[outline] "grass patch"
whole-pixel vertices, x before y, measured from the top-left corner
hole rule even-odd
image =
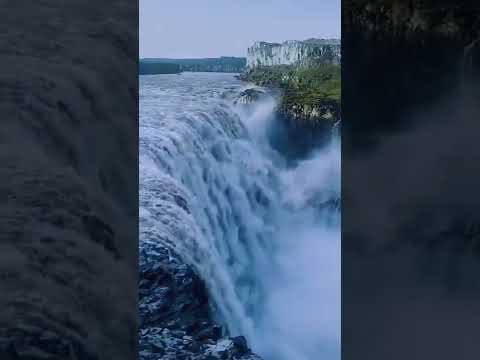
[[[341,65],[319,65],[314,67],[304,68],[298,68],[281,65],[277,66],[258,68],[248,74],[248,80],[262,86],[273,86],[282,89],[284,94],[283,103],[288,106],[292,104],[307,105],[313,106],[325,102],[335,102],[340,103],[341,97]]]

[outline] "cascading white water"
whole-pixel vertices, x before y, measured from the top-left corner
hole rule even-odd
[[[239,93],[243,85],[230,74],[184,74],[140,77],[140,244],[160,244],[173,250],[194,267],[206,282],[218,313],[219,320],[224,322],[232,335],[245,335],[253,349],[267,360],[311,360],[340,358],[340,216],[335,207],[323,206],[339,199],[340,193],[340,155],[338,139],[333,139],[331,144],[293,167],[287,167],[280,156],[270,148],[266,139],[268,122],[273,121],[274,99],[267,99],[248,112],[236,107],[223,95]]]

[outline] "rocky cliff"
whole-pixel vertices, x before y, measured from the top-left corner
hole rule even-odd
[[[404,114],[412,108],[427,106],[438,99],[458,85],[462,70],[467,74],[466,78],[478,77],[480,65],[480,5],[471,1],[417,0],[406,1],[392,0],[347,0],[342,3],[343,30],[342,36],[344,63],[343,75],[347,77],[349,86],[345,88],[342,101],[345,110],[353,113],[343,114],[350,119],[343,132],[345,140],[350,131],[370,133],[374,130],[382,131],[407,126]],[[355,115],[359,113],[364,115],[361,119]]]
[[[344,28],[348,33],[359,27],[363,28],[364,33],[371,37],[374,33],[386,39],[402,39],[412,41],[418,40],[419,37],[440,38],[453,40],[466,41],[479,35],[478,30],[480,23],[478,16],[479,4],[472,6],[471,1],[465,0],[461,1],[431,0],[412,0],[408,1],[396,0],[348,0],[343,5],[343,14]]]
[[[317,63],[340,64],[341,58],[341,51],[340,40],[334,39],[309,39],[304,41],[288,41],[281,43],[256,42],[248,49],[247,64],[247,68],[252,68],[264,66],[285,65],[313,65]]]
[[[323,141],[330,138],[332,130],[339,124],[341,117],[341,51],[340,40],[311,39],[304,41],[287,41],[281,44],[273,44],[262,42],[257,42],[248,49],[247,70],[239,77],[243,80],[277,91],[281,94],[277,110],[278,118],[283,121],[278,127],[286,127],[287,140],[289,148],[298,149],[295,154],[303,154]]]
[[[139,311],[140,323],[139,360],[160,360],[178,359],[201,360],[263,360],[250,350],[244,337],[229,337],[221,326],[216,323],[207,289],[205,284],[189,265],[185,264],[181,258],[160,244],[144,244],[140,254]]]

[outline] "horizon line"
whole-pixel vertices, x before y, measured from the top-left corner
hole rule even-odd
[[[224,57],[231,58],[247,58],[247,54],[243,55],[229,55],[207,56],[197,56],[181,57],[159,56],[139,56],[139,60],[144,59],[169,59],[174,60],[197,59],[216,59]],[[340,34],[340,36],[318,37],[309,37],[302,40],[297,40],[291,39],[280,42],[269,41],[263,40],[257,40],[251,43],[253,47],[253,45],[257,43],[283,44],[288,42],[297,41],[301,42],[310,40],[314,39],[321,40],[338,40],[341,42],[342,38]]]

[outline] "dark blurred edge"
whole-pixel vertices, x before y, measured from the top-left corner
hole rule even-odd
[[[138,186],[138,2],[125,0],[81,1],[50,1],[2,0],[0,20],[0,111],[1,117],[0,136],[1,178],[0,185],[0,359],[137,359]]]
[[[476,359],[480,354],[480,344],[476,336],[480,329],[480,204],[478,185],[480,181],[479,152],[480,118],[480,3],[472,1],[449,1],[343,0],[342,7],[342,195],[342,360],[370,359]]]

